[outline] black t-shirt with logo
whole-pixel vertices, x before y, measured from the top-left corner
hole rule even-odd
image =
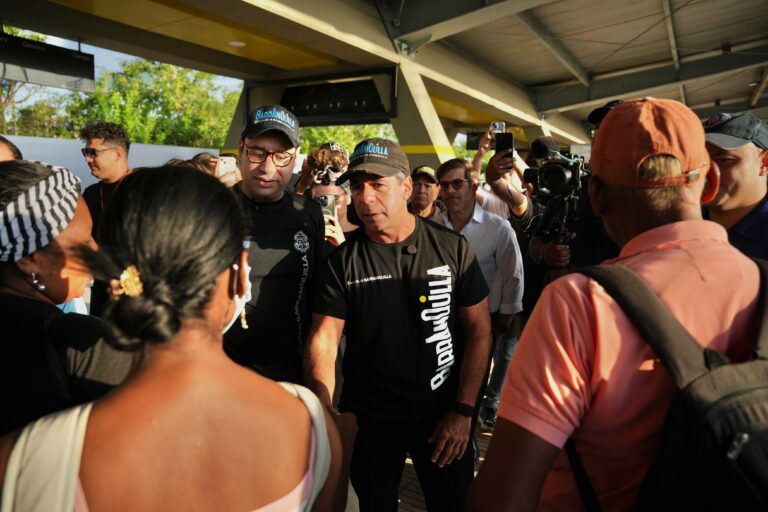
[[[311,316],[310,304],[315,283],[316,266],[322,257],[322,245],[324,241],[324,225],[320,205],[310,200],[287,192],[278,202],[266,203],[250,201],[236,185],[234,190],[243,207],[250,235],[249,263],[251,267],[252,298],[245,307],[248,329],[244,331],[237,320],[224,337],[224,349],[236,362],[253,368],[270,378],[294,381],[300,380],[302,352],[310,326]]]
[[[488,295],[488,288],[474,254],[465,238],[435,223],[416,217],[416,228],[408,239],[400,243],[382,244],[372,241],[361,227],[330,255],[321,273],[313,312],[346,320],[346,348],[343,363],[344,379],[340,407],[373,419],[387,419],[416,410],[453,403],[457,390],[464,344],[456,308],[474,306]]]

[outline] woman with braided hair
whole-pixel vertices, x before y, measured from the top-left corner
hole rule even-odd
[[[214,177],[191,169],[170,166],[135,170],[114,195],[106,209],[98,253],[85,246],[82,255],[95,277],[109,283],[111,298],[104,312],[112,342],[144,355],[142,366],[127,382],[104,399],[52,415],[28,426],[18,436],[0,439],[0,475],[4,480],[1,512],[29,509],[29,503],[53,503],[44,510],[113,510],[320,511],[343,510],[347,490],[339,431],[316,397],[298,385],[276,383],[232,362],[223,351],[223,331],[239,318],[249,292],[244,220],[235,195]],[[355,421],[348,416],[340,419],[343,425]]]
[[[74,258],[73,250],[84,244],[93,246],[90,214],[80,194],[79,179],[66,169],[32,161],[13,160],[0,163],[0,321],[3,331],[0,347],[0,436],[52,412],[97,398],[124,380],[131,368],[132,355],[114,350],[103,341],[104,325],[99,319],[74,313],[63,314],[55,306],[81,296],[91,280],[89,272]]]

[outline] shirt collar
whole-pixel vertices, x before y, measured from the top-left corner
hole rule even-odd
[[[472,216],[470,220],[470,223],[474,222],[478,223],[482,223],[484,211],[480,205],[475,202]],[[451,229],[454,229],[453,225],[450,219],[449,213],[446,209],[441,215],[444,221],[444,224]]]
[[[484,210],[483,209],[476,201],[474,204],[474,208],[473,212],[472,221],[479,223],[481,223],[483,219]]]
[[[761,202],[756,205],[749,213],[736,224],[729,229],[738,233],[742,236],[749,239],[757,239],[762,236],[765,230],[765,223],[768,218],[768,194]]]

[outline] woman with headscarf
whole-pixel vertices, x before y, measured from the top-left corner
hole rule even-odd
[[[84,248],[84,257],[95,276],[110,283],[112,299],[105,313],[113,342],[147,355],[140,370],[127,382],[103,400],[49,416],[25,428],[19,436],[0,439],[0,474],[5,466],[2,512],[25,509],[32,500],[57,504],[45,510],[199,510],[320,511],[343,510],[346,491],[340,433],[316,397],[305,388],[291,384],[280,385],[232,362],[223,351],[223,331],[239,318],[248,295],[247,252],[244,248],[245,223],[235,195],[213,177],[184,167],[135,170],[115,194],[106,209],[99,253]],[[341,414],[341,423],[348,426],[354,419]]]
[[[113,350],[102,340],[104,324],[96,318],[78,314],[62,314],[55,306],[82,295],[92,278],[87,270],[73,260],[73,250],[83,244],[93,245],[90,214],[80,194],[79,179],[66,169],[36,162],[13,160],[0,163],[0,325],[3,332],[0,347],[0,434],[7,433],[46,414],[97,398],[125,379],[131,368],[132,355]]]

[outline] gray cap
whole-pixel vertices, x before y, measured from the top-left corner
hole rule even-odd
[[[383,177],[394,176],[401,173],[407,176],[411,174],[407,157],[400,146],[393,141],[381,138],[371,138],[358,143],[350,158],[350,163],[346,172],[339,177],[336,184],[340,186],[355,173],[367,173]]]
[[[722,149],[736,149],[751,142],[761,149],[768,149],[768,125],[757,117],[750,113],[739,114],[721,113],[708,118],[704,123],[706,141]]]

